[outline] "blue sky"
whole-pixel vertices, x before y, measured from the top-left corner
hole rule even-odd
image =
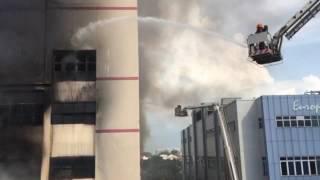
[[[309,24],[308,24],[302,29],[298,32],[294,38],[289,41],[287,39],[284,43],[283,50],[283,54],[284,60],[280,65],[267,67],[272,76],[277,80],[298,80],[308,75],[312,74],[318,76],[320,75],[320,71],[319,67],[320,63],[319,53],[320,49],[320,19],[318,15],[315,19],[311,20]]]

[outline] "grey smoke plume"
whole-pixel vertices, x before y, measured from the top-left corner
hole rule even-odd
[[[220,34],[192,25],[155,18],[139,18],[140,32],[140,69],[141,85],[142,111],[148,111],[150,105],[171,109],[178,103],[189,103],[198,102],[205,98],[219,96],[228,96],[243,91],[252,92],[255,87],[272,80],[265,69],[259,68],[247,61],[246,50],[238,39],[228,38]],[[79,46],[88,48],[97,46],[96,42],[97,34],[101,33],[105,33],[104,29],[108,29],[118,24],[116,23],[133,19],[129,17],[123,17],[109,20],[94,22],[85,27],[80,29],[73,37],[72,42],[75,46]],[[147,123],[145,117],[141,115],[142,135],[145,141],[149,131],[146,126]]]
[[[42,82],[44,75],[44,52],[45,48],[44,33],[45,28],[44,23],[44,5],[45,1],[32,0],[27,2],[25,2],[18,0],[1,0],[0,5],[0,9],[1,13],[0,20],[1,27],[0,32],[0,56],[1,62],[0,77],[1,83],[11,83]]]
[[[42,127],[25,127],[17,128],[9,127],[11,128],[1,129],[0,138],[0,180],[19,180],[23,179],[28,180],[32,180],[39,179],[40,174],[41,160],[42,156],[41,155],[42,131]]]
[[[251,97],[259,93],[262,87],[275,82],[266,69],[257,66],[248,61],[247,50],[244,46],[246,35],[255,31],[255,23],[268,23],[273,31],[284,23],[297,6],[301,5],[301,0],[290,1],[290,6],[285,2],[276,2],[272,0],[255,1],[251,0],[245,2],[234,0],[229,1],[207,0],[139,0],[139,31],[141,94],[143,111],[149,111],[154,106],[172,111],[173,107],[178,104],[191,104],[218,99],[219,97],[234,96],[247,96]],[[131,20],[131,17],[117,18],[93,22],[82,28],[72,37],[72,43],[77,47],[91,47],[96,45],[98,34],[108,33],[108,29],[117,26],[117,22]],[[144,119],[142,118],[143,124],[147,124]]]

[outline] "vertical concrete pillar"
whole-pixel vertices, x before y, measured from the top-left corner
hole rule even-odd
[[[100,53],[106,55],[99,59],[98,57],[97,68],[97,101],[98,107],[97,111],[96,138],[96,180],[136,180],[140,179],[140,144],[139,115],[139,84],[138,39],[137,6],[136,0],[109,0],[107,4],[108,8],[113,10],[110,11],[110,16],[106,19],[119,18],[129,18],[126,20],[118,21],[116,26],[110,25],[112,35],[102,40],[108,43],[107,49]]]
[[[97,110],[95,136],[95,154],[96,164],[95,176],[96,180],[136,180],[140,179],[140,154],[139,105],[139,72],[138,41],[137,0],[48,0],[47,49],[47,58],[51,58],[53,49],[71,49],[75,50],[86,49],[95,50],[97,63],[96,84]]]
[[[52,142],[51,131],[51,107],[44,112],[43,131],[43,144],[42,157],[41,176],[41,180],[49,180],[50,163],[51,147]]]

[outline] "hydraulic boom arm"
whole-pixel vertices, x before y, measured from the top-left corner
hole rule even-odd
[[[273,37],[272,41],[272,45],[275,48],[280,52],[282,44],[283,36],[290,40],[295,34],[317,14],[320,10],[320,0],[310,0],[306,5],[289,20],[286,24],[286,25],[281,28]]]

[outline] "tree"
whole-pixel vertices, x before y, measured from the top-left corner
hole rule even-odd
[[[159,155],[153,155],[150,159],[142,161],[142,180],[182,180],[182,164],[180,159],[174,160],[165,160]]]

